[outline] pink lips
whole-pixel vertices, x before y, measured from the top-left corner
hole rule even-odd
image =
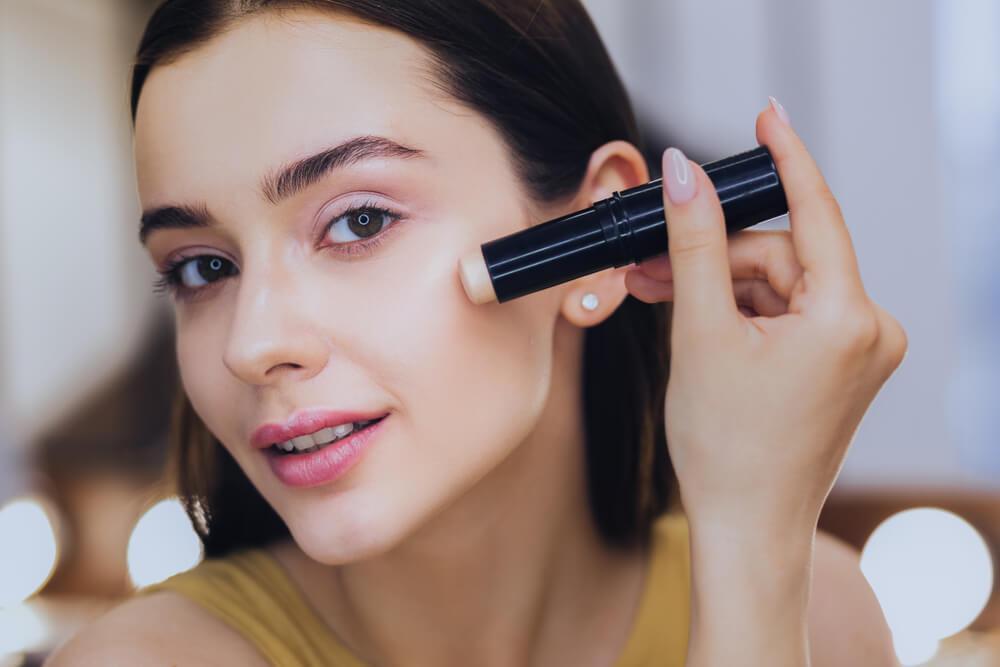
[[[259,449],[264,449],[276,443],[286,441],[299,436],[313,433],[324,428],[337,426],[341,424],[373,420],[388,414],[387,412],[365,413],[354,411],[333,411],[322,409],[303,410],[296,413],[284,423],[266,423],[254,430],[250,439],[252,446]]]
[[[264,453],[274,474],[286,485],[299,488],[312,487],[331,482],[343,476],[359,462],[365,453],[371,446],[376,436],[383,431],[389,418],[386,417],[370,425],[316,451],[306,453],[282,454],[272,448],[265,449]]]

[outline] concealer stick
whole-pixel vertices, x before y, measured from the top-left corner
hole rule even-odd
[[[584,209],[490,241],[460,258],[458,267],[462,283],[468,297],[474,304],[501,303],[608,268],[635,263],[668,252],[668,237],[663,203],[662,178],[619,192]],[[716,188],[724,213],[727,233],[732,233],[788,213],[787,201],[772,157],[765,146],[702,166]]]

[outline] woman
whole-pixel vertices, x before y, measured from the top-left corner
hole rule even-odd
[[[673,148],[664,155],[671,256],[587,276],[502,305],[472,306],[461,289],[456,259],[478,244],[584,206],[649,178],[624,90],[588,17],[578,2],[353,0],[275,1],[168,0],[153,17],[139,50],[132,97],[143,241],[174,299],[183,390],[175,442],[177,483],[206,547],[206,562],[116,607],[62,648],[50,664],[611,665],[895,665],[884,619],[848,548],[816,531],[817,517],[864,411],[905,354],[905,335],[897,323],[865,295],[841,211],[777,104],[757,118],[757,138],[773,152],[789,197],[792,231],[725,235],[718,200],[703,171]],[[302,465],[301,447],[324,450],[341,422],[353,422],[359,436],[323,465]],[[675,485],[685,511],[669,511]],[[673,324],[667,332],[665,302],[673,302]]]

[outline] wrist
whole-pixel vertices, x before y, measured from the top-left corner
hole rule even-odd
[[[780,597],[786,595],[807,594],[814,553],[815,528],[807,526],[795,528],[766,523],[747,523],[689,522],[692,569],[692,577],[708,583],[718,583],[726,587],[736,581],[746,582],[746,588],[757,588],[760,595]]]
[[[807,610],[810,589],[816,528],[814,522],[804,517],[798,520],[785,517],[774,519],[757,516],[732,518],[717,516],[689,519],[693,590],[704,600],[725,600],[730,612],[770,609],[774,615],[787,615],[788,622],[794,624],[796,618]]]
[[[767,493],[741,494],[741,497],[730,500],[719,498],[719,494],[701,494],[697,500],[690,500],[682,487],[681,501],[690,526],[707,540],[726,542],[737,541],[745,542],[748,546],[786,543],[792,546],[811,547],[816,531],[823,500],[813,502],[801,496],[793,501],[785,497],[779,498]]]
[[[792,557],[811,556],[819,516],[811,511],[791,515],[749,510],[744,507],[742,512],[686,512],[692,539],[704,547],[723,553],[742,550],[777,557],[785,553]]]
[[[691,665],[741,664],[749,656],[754,656],[755,664],[783,665],[802,665],[808,654],[808,614],[815,530],[807,524],[796,527],[767,522],[704,520],[689,521],[691,560]]]

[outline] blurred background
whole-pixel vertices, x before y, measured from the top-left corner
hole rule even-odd
[[[1000,534],[1000,279],[1000,44],[1000,4],[992,0],[815,0],[807,3],[794,0],[585,0],[632,94],[653,160],[667,145],[677,145],[703,163],[754,147],[754,117],[772,94],[782,101],[842,204],[870,296],[901,320],[911,340],[908,357],[867,413],[820,525],[863,550],[862,566],[888,617],[904,665],[1000,665],[1000,599],[993,584]],[[152,294],[153,269],[137,243],[138,208],[132,171],[127,86],[131,57],[153,3],[140,0],[0,0],[0,666],[38,664],[64,637],[134,589],[199,562],[200,546],[162,477],[171,396],[176,383],[168,301]]]

